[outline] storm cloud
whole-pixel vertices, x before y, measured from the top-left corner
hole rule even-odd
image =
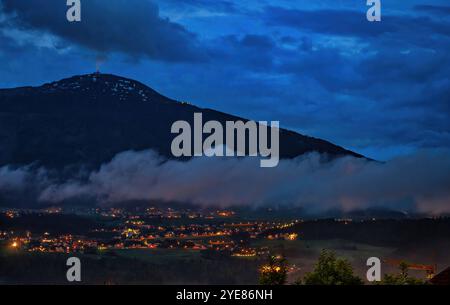
[[[48,0],[19,1],[13,0],[1,0],[0,6],[7,18],[3,26],[7,26],[24,30],[41,31],[52,34],[76,46],[82,46],[101,53],[110,52],[121,52],[134,57],[147,57],[151,59],[173,62],[196,62],[204,59],[205,53],[198,45],[196,35],[180,25],[160,16],[158,6],[149,1],[133,0],[118,0],[106,2],[101,0],[82,1],[82,22],[69,23],[66,19],[66,1]]]

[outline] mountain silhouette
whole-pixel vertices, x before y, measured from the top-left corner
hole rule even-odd
[[[192,123],[194,112],[203,112],[203,122],[210,120],[225,121],[247,120],[232,115],[209,109],[203,109],[187,103],[178,102],[162,95],[140,82],[109,74],[94,73],[85,75],[76,76],[36,87],[24,87],[9,89],[0,89],[0,166],[9,165],[22,165],[35,164],[53,169],[60,169],[70,167],[98,168],[101,164],[109,161],[117,154],[124,151],[152,149],[171,159],[171,142],[176,135],[170,133],[171,126],[175,120],[184,120]],[[348,155],[358,157],[362,156],[326,141],[302,135],[292,131],[280,129],[280,159],[293,158],[306,153],[315,151],[333,157]]]

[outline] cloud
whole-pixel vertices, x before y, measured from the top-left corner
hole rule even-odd
[[[25,207],[29,207],[38,204],[38,197],[41,191],[47,186],[51,184],[51,182],[48,177],[48,172],[42,168],[37,168],[31,165],[30,166],[20,167],[5,166],[0,168],[0,206]]]
[[[65,40],[70,43],[85,47],[101,53],[112,52],[122,52],[134,57],[147,57],[151,59],[173,62],[194,62],[206,59],[205,54],[198,44],[196,35],[180,25],[160,16],[158,6],[149,1],[135,0],[118,0],[107,2],[100,0],[82,1],[82,21],[78,23],[69,23],[66,19],[67,8],[65,1],[43,0],[24,1],[2,0],[3,11],[10,17],[6,22],[10,26],[34,31],[38,30],[50,33]]]
[[[294,28],[298,30],[305,30],[322,33],[329,34],[357,36],[378,36],[386,32],[391,32],[396,29],[389,23],[382,22],[379,26],[375,27],[371,24],[367,22],[365,14],[362,12],[343,10],[310,10],[312,11],[293,9],[289,9],[272,6],[268,6],[265,11],[265,19],[268,24],[272,26],[285,26]]]
[[[27,168],[13,168],[6,166],[0,168],[0,191],[4,191],[15,190],[21,189],[26,183],[27,178],[30,174]]]
[[[414,9],[421,12],[425,12],[435,14],[439,16],[445,17],[450,15],[450,6],[427,5],[426,5],[418,5],[414,7]]]
[[[270,169],[259,169],[257,158],[230,159],[206,158],[196,158],[186,162],[171,160],[165,160],[152,151],[139,152],[129,151],[117,155],[112,161],[89,175],[87,182],[73,181],[62,183],[47,184],[40,194],[40,200],[58,203],[72,198],[92,197],[100,202],[113,203],[135,200],[156,200],[197,204],[203,206],[228,206],[243,205],[248,206],[277,205],[300,206],[311,212],[318,212],[336,209],[350,210],[377,207],[437,214],[450,212],[450,160],[448,152],[424,152],[406,157],[398,158],[386,163],[381,163],[346,157],[329,162],[322,156],[315,153],[299,157],[293,160],[281,160],[278,167]]]
[[[383,15],[383,21],[378,23],[367,22],[365,11],[366,7],[362,6],[362,11],[350,10],[333,10],[329,9],[317,10],[309,10],[289,9],[273,6],[268,6],[265,11],[265,21],[272,26],[284,26],[293,28],[302,31],[308,31],[325,34],[345,36],[368,37],[378,37],[382,35],[393,33],[406,32],[417,34],[417,33],[432,32],[450,36],[450,23],[441,21],[435,21],[429,18],[421,16],[417,16]]]
[[[177,10],[189,8],[201,9],[205,9],[212,12],[229,13],[235,13],[239,11],[236,5],[233,1],[221,0],[216,0],[212,1],[208,0],[163,0],[159,3],[166,5],[176,8]]]

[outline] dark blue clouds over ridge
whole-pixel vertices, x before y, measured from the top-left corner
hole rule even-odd
[[[370,23],[365,20],[366,1],[253,0],[245,1],[168,0],[152,1],[141,0],[83,1],[83,23],[71,24],[65,21],[65,0],[0,0],[2,7],[0,13],[0,87],[42,83],[71,75],[92,72],[97,57],[107,58],[102,70],[138,79],[168,96],[255,119],[280,120],[281,125],[317,137],[321,137],[378,159],[385,159],[422,149],[450,148],[450,7],[447,1],[405,1],[383,0],[382,23]]]

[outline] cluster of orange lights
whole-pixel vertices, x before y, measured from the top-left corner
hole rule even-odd
[[[289,234],[288,234],[286,239],[290,240],[292,241],[297,239],[298,235],[299,234],[293,233]]]
[[[252,257],[256,256],[257,253],[256,252],[254,249],[242,249],[240,252],[232,254],[232,256],[241,257]]]
[[[275,266],[265,265],[261,267],[261,271],[262,273],[281,272],[281,267],[279,266]]]
[[[223,217],[230,217],[234,215],[236,213],[232,211],[217,211],[217,215]]]

